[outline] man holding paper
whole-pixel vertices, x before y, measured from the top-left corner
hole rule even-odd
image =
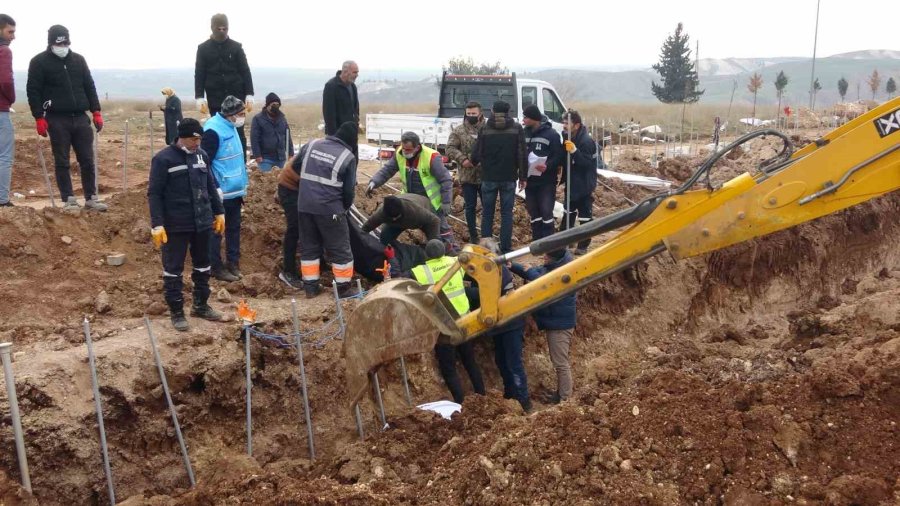
[[[523,122],[525,126],[525,137],[528,154],[528,176],[525,191],[525,204],[531,220],[532,241],[555,233],[555,222],[553,213],[560,168],[565,158],[560,136],[536,105],[530,105],[523,109]]]

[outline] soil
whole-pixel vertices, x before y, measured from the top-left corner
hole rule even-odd
[[[244,358],[240,324],[192,320],[189,333],[175,333],[163,311],[158,254],[149,243],[145,184],[137,175],[127,191],[107,196],[110,212],[69,215],[55,209],[24,206],[0,210],[0,273],[10,301],[0,307],[1,340],[13,342],[16,383],[35,496],[20,489],[7,401],[0,399],[0,501],[4,504],[107,504],[83,329],[85,316],[91,326],[117,499],[128,505],[297,504],[781,504],[886,505],[900,503],[900,224],[900,195],[893,194],[795,228],[680,263],[661,255],[579,292],[578,328],[570,351],[576,388],[573,398],[557,406],[540,403],[543,395],[555,389],[555,376],[542,334],[529,322],[524,354],[535,411],[526,415],[515,402],[503,399],[489,339],[475,340],[489,395],[467,395],[462,411],[449,420],[407,406],[396,364],[379,373],[390,428],[382,431],[372,402],[361,405],[366,437],[360,442],[347,405],[340,340],[316,331],[305,338],[305,363],[317,459],[308,452],[296,351],[259,338],[251,346],[253,457],[246,456]],[[275,199],[275,175],[254,173],[243,216],[241,282],[213,284],[213,306],[230,314],[241,297],[259,312],[259,329],[271,334],[291,333],[291,299],[297,296],[277,281],[284,217]],[[197,478],[197,487],[189,486],[150,349],[143,314],[150,318]],[[430,354],[406,357],[412,396],[416,404],[448,397]],[[611,213],[653,193],[605,179],[594,198],[599,214]],[[684,181],[701,158],[667,160],[657,169],[637,156],[618,170]],[[719,164],[714,179],[750,171],[777,148],[768,139]],[[298,299],[301,331],[312,331],[336,316],[333,298]],[[516,207],[516,246],[530,237],[527,217]],[[371,200],[359,190],[357,206],[370,213],[388,190],[381,188]],[[20,148],[14,174],[41,174]],[[101,170],[101,183],[111,188],[121,182],[121,172]],[[107,253],[125,252],[126,264],[115,268],[104,263]],[[361,169],[373,174],[378,162],[364,162]],[[464,225],[453,222],[458,237],[465,238]]]

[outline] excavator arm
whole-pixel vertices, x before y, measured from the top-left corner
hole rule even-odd
[[[354,406],[367,390],[369,372],[403,355],[430,351],[437,341],[458,344],[666,250],[676,259],[699,255],[804,223],[900,189],[900,97],[886,103],[836,129],[794,153],[789,139],[779,132],[767,130],[750,133],[711,157],[681,188],[648,198],[635,206],[590,223],[543,238],[521,249],[496,258],[477,246],[467,245],[459,256],[459,267],[479,283],[481,308],[454,319],[439,291],[455,269],[433,287],[422,287],[410,280],[395,280],[378,286],[350,316],[344,343],[348,385]],[[583,256],[501,297],[499,265],[526,255],[540,255],[596,235],[622,228],[618,235]],[[745,173],[715,188],[708,183],[709,172],[722,155],[751,139],[769,134],[784,140],[784,150],[755,174]],[[691,190],[706,176],[707,188]]]

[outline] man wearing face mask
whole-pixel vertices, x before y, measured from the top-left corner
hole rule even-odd
[[[447,217],[450,213],[452,196],[452,176],[443,164],[442,156],[436,151],[422,145],[416,132],[406,132],[401,135],[401,146],[396,150],[395,157],[389,160],[372,178],[367,187],[366,194],[371,197],[374,189],[382,185],[399,172],[403,193],[413,193],[427,197],[435,213],[440,219],[440,239],[446,243],[451,251],[457,249]]]
[[[484,123],[481,104],[473,101],[466,104],[464,122],[453,129],[449,137],[446,151],[449,158],[455,162],[465,204],[465,216],[469,233],[469,243],[476,244],[479,238],[476,214],[476,205],[481,193],[481,166],[473,164],[470,159],[479,133]]]
[[[268,173],[274,167],[283,167],[288,157],[293,157],[294,149],[286,117],[280,110],[281,102],[279,97],[274,92],[267,95],[265,108],[253,118],[251,129],[251,148],[252,156],[256,161],[260,170]]]
[[[195,65],[195,93],[198,109],[203,113],[209,112],[210,116],[215,116],[224,100],[228,96],[234,96],[244,103],[248,112],[253,111],[254,93],[252,78],[246,56],[241,44],[229,38],[229,25],[227,15],[219,13],[211,17],[211,37],[198,46]],[[244,128],[240,127],[238,132],[244,158],[247,145]]]
[[[210,158],[212,172],[217,180],[225,216],[225,236],[226,262],[223,263],[221,255],[221,237],[213,236],[210,241],[210,258],[212,269],[212,276],[219,280],[229,282],[236,281],[242,277],[239,267],[240,249],[241,208],[249,181],[245,165],[241,155],[242,150],[238,135],[238,129],[243,126],[246,118],[245,106],[241,100],[233,96],[228,96],[222,103],[218,113],[205,122],[201,146]]]
[[[151,237],[156,247],[162,249],[164,296],[170,311],[170,317],[175,330],[186,331],[189,327],[183,308],[184,303],[182,274],[186,255],[190,251],[193,267],[191,277],[193,284],[192,316],[214,321],[220,321],[223,315],[208,305],[210,268],[209,251],[211,232],[221,235],[225,228],[224,208],[217,191],[217,185],[210,167],[210,159],[200,147],[203,130],[198,121],[187,117],[177,127],[177,140],[156,154],[151,161],[150,179],[147,193],[151,218]]]
[[[159,108],[164,114],[165,127],[166,131],[166,140],[167,144],[171,144],[177,140],[177,127],[179,123],[183,118],[181,101],[174,91],[171,87],[163,87],[161,93],[166,97],[165,104]]]
[[[322,109],[326,135],[336,135],[337,130],[346,122],[352,122],[358,125],[360,120],[358,94],[355,82],[359,74],[359,66],[352,60],[343,61],[341,70],[337,71],[334,77],[327,81],[323,90]],[[354,156],[358,158],[358,138],[353,138],[351,148]]]
[[[94,133],[85,111],[92,112],[94,129],[99,133],[103,127],[101,109],[94,82],[85,59],[79,54],[70,51],[69,31],[63,25],[53,25],[48,31],[48,48],[30,60],[26,88],[30,110],[36,121],[36,130],[39,135],[45,137],[49,134],[55,165],[55,175],[64,209],[78,209],[79,205],[74,195],[70,173],[70,151],[74,149],[81,173],[81,179],[85,200],[85,208],[105,212],[107,205],[99,201],[96,180],[96,172],[93,148]]]

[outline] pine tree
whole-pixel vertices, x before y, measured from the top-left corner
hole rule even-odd
[[[494,63],[489,63],[483,62],[479,63],[475,63],[471,57],[458,56],[449,60],[447,64],[442,69],[450,74],[463,75],[503,75],[509,73],[509,69],[503,65],[498,61]]]
[[[819,78],[815,78],[813,85],[813,102],[812,100],[813,107],[813,111],[815,108],[815,102],[817,94],[822,88],[822,87],[820,83]]]
[[[892,76],[891,78],[889,78],[886,84],[886,90],[889,99],[893,98],[893,94],[896,92],[897,88],[896,82]]]
[[[756,119],[755,118],[756,106],[758,91],[762,86],[763,82],[762,76],[758,73],[754,73],[750,78],[747,88],[753,95],[753,107],[752,118]]]
[[[662,85],[658,85],[654,80],[651,84],[651,89],[654,96],[663,103],[679,103],[683,104],[697,102],[705,90],[699,90],[699,78],[691,57],[691,51],[689,47],[689,36],[682,31],[683,27],[682,23],[678,23],[675,33],[667,38],[662,47],[659,62],[651,67],[661,76]]]
[[[849,85],[848,81],[843,77],[841,77],[837,84],[840,97],[841,97],[841,102],[845,102],[845,97],[847,93]]]
[[[867,82],[872,92],[872,99],[874,102],[879,87],[881,83],[881,77],[876,68],[871,75],[867,78]]]
[[[776,89],[776,92],[778,100],[778,105],[776,113],[776,123],[777,125],[780,118],[781,106],[784,91],[786,87],[789,82],[788,78],[783,71],[779,71],[774,84]]]

